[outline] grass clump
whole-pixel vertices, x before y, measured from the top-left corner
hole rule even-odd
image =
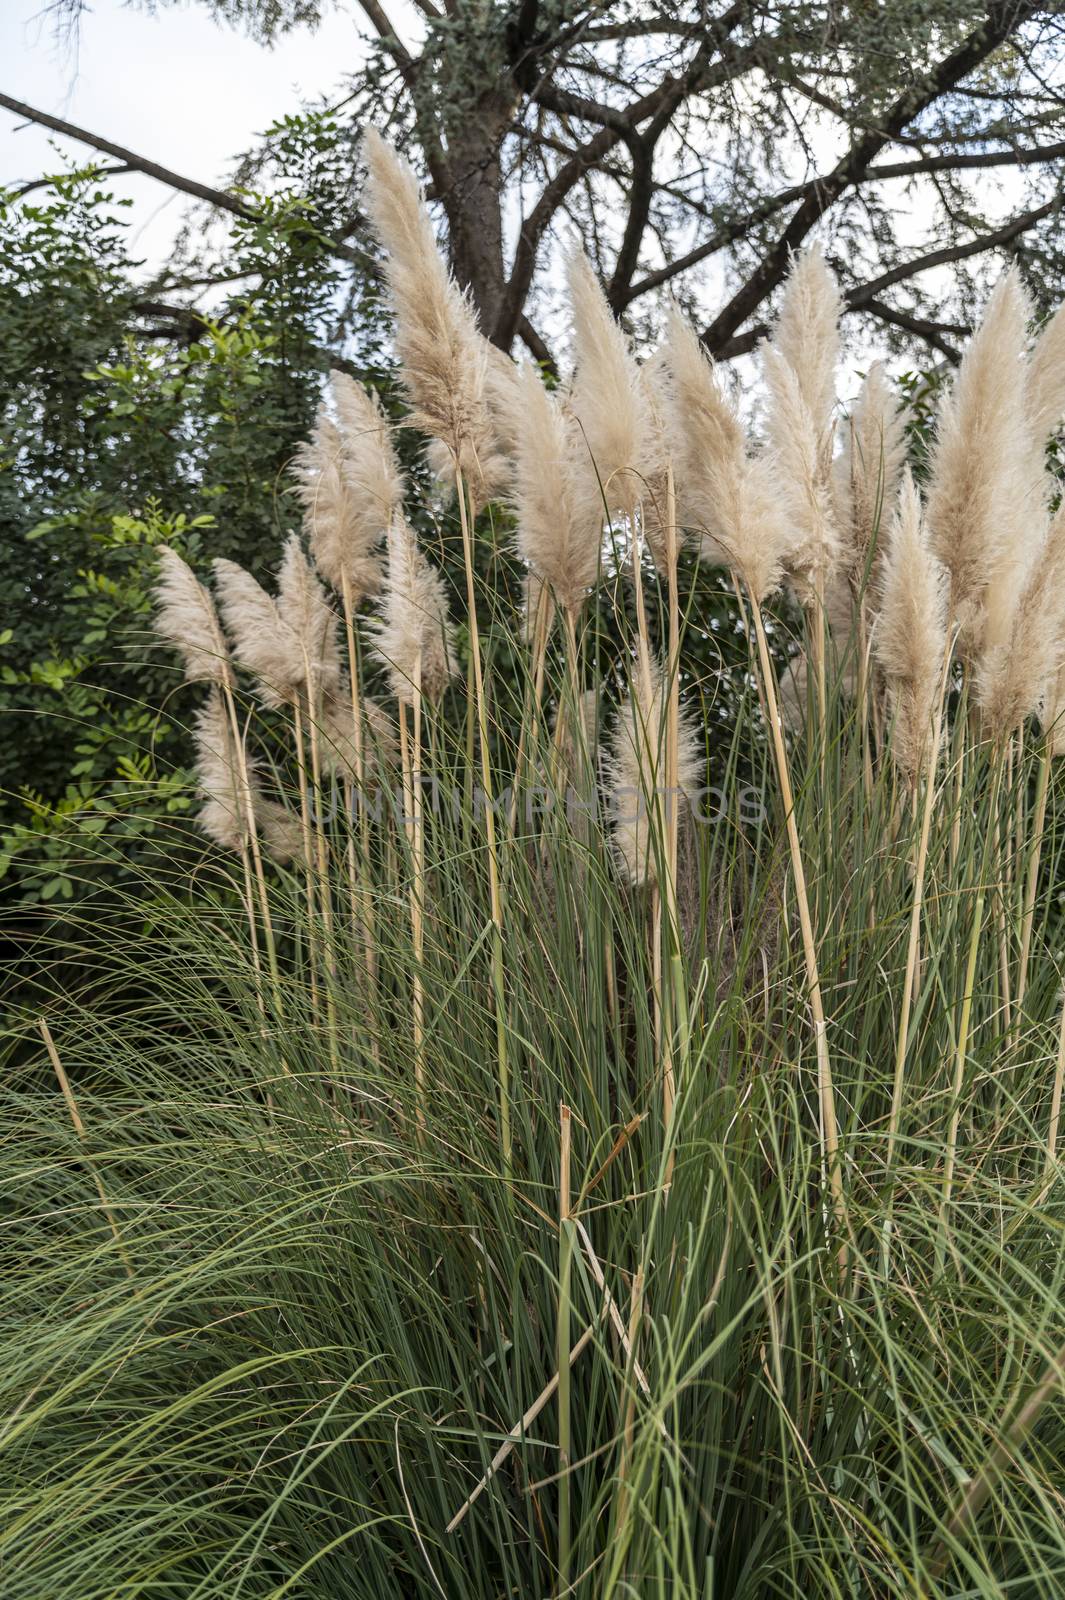
[[[449,604],[427,540],[412,532],[380,408],[340,383],[297,470],[309,546],[288,543],[276,594],[224,563],[212,596],[171,551],[162,558],[160,628],[209,697],[199,720],[204,830],[217,847],[186,874],[188,840],[166,839],[129,903],[121,945],[71,919],[67,946],[34,945],[3,1075],[7,1243],[0,1342],[0,1567],[5,1595],[248,1597],[669,1598],[1059,1596],[1065,1581],[1063,1203],[1058,1141],[1065,1053],[1054,899],[1062,796],[1055,758],[1065,624],[1055,574],[1063,538],[1042,449],[1065,404],[1039,345],[1028,359],[1020,285],[1007,278],[955,382],[924,497],[903,467],[900,420],[876,369],[835,446],[836,294],[820,257],[799,262],[770,353],[768,438],[756,448],[692,335],[675,316],[662,357],[637,366],[580,263],[570,272],[584,333],[576,382],[551,396],[492,357],[437,260],[409,178],[378,141],[371,208],[388,246],[412,407],[445,482],[437,515],[462,527],[468,609]],[[686,543],[732,572],[751,663],[717,792],[703,783],[713,717],[680,668],[692,614],[678,559]],[[508,494],[528,578],[526,615],[508,618],[476,581],[474,555],[488,495]],[[614,595],[627,669],[602,675],[592,595]],[[523,666],[521,719],[498,715],[491,665],[501,640]],[[785,682],[773,666],[790,614],[799,618]],[[996,401],[989,348],[1013,385]],[[799,606],[773,614],[785,579]]]

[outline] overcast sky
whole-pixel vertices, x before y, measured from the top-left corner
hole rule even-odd
[[[218,183],[256,134],[305,99],[329,92],[364,53],[354,5],[330,13],[316,31],[298,30],[270,50],[214,20],[200,7],[174,6],[151,15],[115,0],[96,0],[83,16],[76,44],[58,42],[43,0],[0,0],[0,90],[206,183]],[[136,197],[137,252],[156,259],[164,253],[188,199],[148,179],[112,179],[116,192]],[[47,130],[22,125],[6,109],[0,108],[0,185],[27,181],[58,166]],[[59,140],[78,162],[92,159],[88,148]]]

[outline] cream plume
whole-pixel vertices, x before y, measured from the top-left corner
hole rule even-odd
[[[668,374],[665,350],[660,347],[638,370],[638,380],[643,393],[651,435],[648,466],[650,475],[645,485],[642,506],[642,529],[645,542],[660,573],[667,573],[670,559],[669,498],[669,466],[674,465],[674,503],[676,499],[675,471],[668,405],[665,390]],[[677,544],[672,554],[677,555],[683,539],[680,521],[674,504],[673,538]]]
[[[402,502],[404,483],[393,449],[388,422],[376,396],[368,394],[345,373],[331,373],[331,389],[338,422],[336,426],[320,408],[312,443],[302,446],[297,459],[296,473],[310,548],[320,572],[338,592],[343,592],[346,579],[353,607],[380,587],[381,569],[378,547],[395,510]]]
[[[322,735],[322,759],[326,771],[337,773],[350,783],[359,779],[359,764],[350,683],[346,675],[341,678],[337,690],[324,696],[319,725]],[[381,705],[368,695],[359,698],[362,721],[362,778],[370,777],[382,766],[395,758],[397,748],[394,721]]]
[[[823,604],[831,573],[837,568],[841,551],[831,494],[830,435],[822,434],[806,400],[801,380],[786,358],[773,345],[765,345],[763,353],[769,400],[767,415],[768,460],[789,522],[782,565],[801,602],[807,606]]]
[[[886,525],[890,509],[895,505],[906,452],[904,416],[892,393],[883,362],[874,362],[865,376],[844,437],[844,446],[835,468],[838,519],[847,547],[848,577],[857,591],[867,574],[869,553],[882,523]]]
[[[312,704],[316,704],[319,696],[335,691],[340,678],[340,661],[337,634],[337,618],[330,605],[327,594],[304,550],[299,536],[293,533],[286,541],[278,577],[278,612],[282,621],[296,637],[305,663],[305,679]]]
[[[979,659],[975,676],[975,697],[990,737],[1003,739],[1039,708],[1048,692],[1053,694],[1065,656],[1065,501],[1054,516],[1019,598],[1008,641],[985,650]]]
[[[411,168],[375,129],[369,129],[362,140],[369,173],[366,195],[367,210],[374,230],[389,254],[384,267],[397,319],[396,346],[401,363],[401,375],[411,403],[413,423],[438,441],[443,450],[429,452],[437,471],[462,469],[479,504],[492,497],[506,480],[507,464],[498,452],[486,398],[487,358],[471,305],[456,284],[438,250],[431,222]]]
[[[334,688],[339,676],[335,618],[326,601],[324,591],[309,568],[296,535],[291,536],[286,545],[280,581],[281,595],[276,602],[248,571],[231,561],[219,558],[212,564],[220,607],[238,662],[256,678],[258,695],[267,706],[278,707],[293,703],[308,685],[308,664],[310,668],[310,696]]]
[[[655,838],[656,818],[686,799],[690,803],[700,785],[703,764],[696,735],[682,711],[678,726],[677,793],[666,794],[666,758],[667,686],[664,672],[658,668],[649,698],[639,683],[620,708],[606,764],[613,841],[616,855],[630,882],[637,886],[657,881],[657,852],[666,842]]]
[[[896,762],[911,784],[915,782],[930,746],[947,645],[946,620],[946,574],[930,551],[924,527],[919,496],[908,470],[904,474],[897,507],[888,531],[883,564],[879,615],[874,628],[874,649],[887,683],[892,719],[892,751]]]
[[[233,687],[234,676],[226,640],[211,595],[180,556],[170,547],[162,544],[157,547],[159,575],[154,592],[156,607],[154,630],[182,656],[186,681],[208,681],[227,687]]]
[[[667,373],[666,400],[674,448],[679,521],[700,537],[700,557],[709,563],[730,565],[739,573],[757,604],[779,584],[785,531],[779,505],[763,459],[750,457],[742,424],[723,393],[716,373],[690,326],[674,308],[670,316],[664,359]]]
[[[940,408],[927,503],[927,521],[934,553],[949,572],[951,587],[950,605],[970,650],[976,645],[992,649],[1008,638],[1018,596],[1026,581],[1036,543],[1046,525],[1038,505],[1042,489],[1035,466],[1026,406],[1024,357],[1027,305],[1016,270],[1012,268],[996,285],[981,323],[966,351],[953,385]]]
[[[438,699],[455,671],[452,649],[452,631],[442,575],[427,561],[412,530],[401,520],[395,523],[388,536],[388,567],[377,626],[376,654],[387,670],[393,694],[401,704],[411,704],[419,665],[422,692],[430,699]]]
[[[517,516],[516,543],[519,556],[565,611],[576,612],[598,579],[603,509],[580,463],[584,445],[572,421],[532,367],[526,366],[520,373],[518,395],[523,424],[516,449],[512,503]]]
[[[660,465],[654,456],[655,437],[644,385],[623,332],[613,316],[587,257],[577,250],[569,258],[567,270],[576,367],[569,401],[583,435],[585,464],[595,480],[600,498],[612,512],[624,512],[647,496],[649,482]]]
[[[341,593],[346,581],[355,606],[367,595],[375,593],[380,583],[380,564],[374,548],[384,531],[375,516],[368,526],[359,515],[350,489],[340,432],[321,407],[317,417],[312,440],[299,446],[293,471],[298,497],[302,505],[304,530],[318,570]]]
[[[215,687],[197,714],[194,730],[197,782],[204,801],[197,819],[205,834],[226,850],[241,851],[249,840],[246,812],[241,796],[241,766],[229,720],[219,691]],[[255,825],[274,858],[282,862],[291,859],[300,847],[299,822],[280,805],[263,797],[253,758],[244,754]]]
[[[1037,449],[1042,450],[1048,437],[1058,430],[1065,415],[1065,304],[1063,304],[1044,326],[1037,340],[1030,359],[1028,385],[1028,410]]]
[[[812,420],[819,448],[823,448],[831,434],[836,396],[836,373],[839,357],[839,322],[842,304],[839,289],[818,244],[793,257],[771,343],[796,376],[799,394]]]

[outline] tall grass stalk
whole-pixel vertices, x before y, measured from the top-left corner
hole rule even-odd
[[[816,943],[787,754],[773,668],[760,604],[752,597],[751,610],[766,701],[770,734],[787,833],[806,972],[807,997],[813,1024],[823,1160],[837,1223],[843,1231],[848,1225],[834,1091]],[[846,1262],[846,1239],[840,1245],[840,1263]]]
[[[475,517],[473,502],[467,498],[467,487],[462,469],[456,465],[455,483],[460,520],[467,593],[471,667],[480,761],[480,775],[483,794],[492,932],[492,982],[495,1016],[500,1138],[503,1171],[508,1176],[512,1168],[512,1144],[504,950],[502,889],[496,836],[492,764],[477,612],[477,590],[474,566],[472,528]]]

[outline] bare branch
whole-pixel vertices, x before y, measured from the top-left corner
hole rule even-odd
[[[901,96],[883,119],[883,129],[861,135],[833,171],[806,195],[770,251],[705,332],[704,340],[715,353],[730,347],[738,329],[775,289],[787,272],[791,253],[800,246],[825,212],[864,174],[884,147],[922,111],[964,79],[1040,8],[1037,0],[998,0],[988,8],[987,22]]]

